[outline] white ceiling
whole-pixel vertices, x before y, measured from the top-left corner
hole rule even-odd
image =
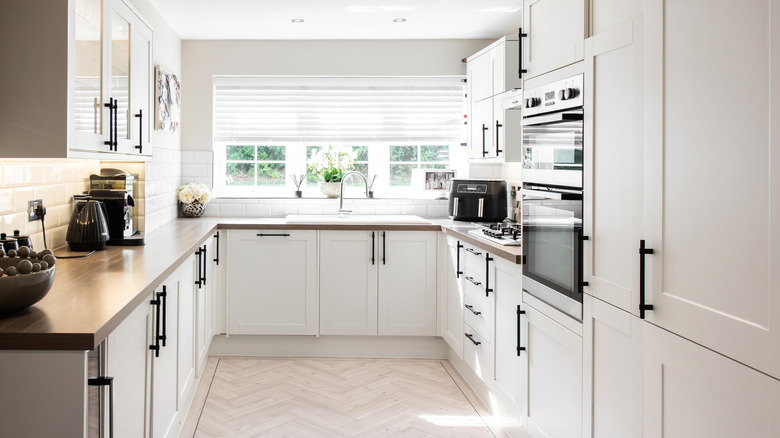
[[[521,25],[522,0],[150,0],[176,33],[183,39],[455,39],[498,38],[504,35],[515,34]],[[406,22],[394,23],[395,18],[406,18]],[[291,23],[296,18],[304,19],[304,23]]]

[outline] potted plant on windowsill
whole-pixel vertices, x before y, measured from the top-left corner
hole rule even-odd
[[[340,196],[341,186],[341,181],[345,173],[353,168],[355,160],[351,148],[327,146],[326,148],[318,150],[311,158],[310,170],[321,177],[319,184],[320,191],[328,198],[336,198]]]

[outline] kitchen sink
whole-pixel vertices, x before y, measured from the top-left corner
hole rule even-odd
[[[312,215],[286,215],[286,222],[292,224],[298,223],[325,224],[361,224],[365,225],[380,224],[430,224],[430,221],[414,215],[352,215],[348,214],[340,215],[326,214],[318,215],[314,214]]]

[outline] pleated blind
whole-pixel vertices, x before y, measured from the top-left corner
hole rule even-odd
[[[214,77],[214,141],[369,141],[373,140],[406,141],[459,141],[464,138],[465,88],[460,77],[376,77],[372,78],[250,77]]]

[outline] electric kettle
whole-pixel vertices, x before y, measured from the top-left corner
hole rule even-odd
[[[103,202],[94,200],[87,196],[73,196],[76,201],[66,235],[66,239],[71,250],[76,251],[86,251],[101,250],[105,249],[109,236],[108,224],[106,217],[106,208]]]

